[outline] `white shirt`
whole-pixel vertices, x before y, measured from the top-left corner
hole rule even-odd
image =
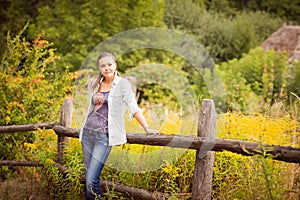
[[[126,109],[128,108],[130,112],[130,119],[132,119],[135,113],[143,111],[139,107],[135,98],[135,94],[133,90],[130,82],[125,78],[120,77],[117,75],[115,75],[111,90],[110,90],[108,98],[108,128],[109,142],[109,146],[121,145],[127,142],[126,136],[125,125],[124,117]],[[91,99],[89,106],[88,113],[92,111],[94,106],[92,103],[92,94]],[[82,140],[83,126],[80,131],[80,136],[79,134],[80,141]]]

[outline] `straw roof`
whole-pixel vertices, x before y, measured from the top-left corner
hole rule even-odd
[[[289,59],[292,60],[299,60],[300,58],[300,26],[284,25],[279,29],[271,35],[263,42],[261,46],[264,50],[268,49],[272,49],[279,52],[280,51],[287,51],[289,54]]]

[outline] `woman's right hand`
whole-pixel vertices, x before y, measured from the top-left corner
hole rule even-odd
[[[145,132],[149,134],[159,134],[159,131],[158,130],[154,130],[147,126],[148,127],[144,127]]]
[[[104,101],[104,97],[102,93],[100,92],[98,92],[94,94],[93,100],[96,105],[102,105]]]

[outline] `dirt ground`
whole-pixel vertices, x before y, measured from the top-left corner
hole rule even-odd
[[[9,176],[8,178],[4,179],[0,179],[0,200],[53,200],[48,193],[47,189],[47,185],[44,179],[43,181],[42,178],[40,174],[36,172],[35,171],[34,169],[28,170],[22,169],[17,173]]]

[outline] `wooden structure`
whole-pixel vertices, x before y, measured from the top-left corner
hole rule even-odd
[[[202,200],[211,199],[213,165],[214,163],[214,151],[229,151],[247,156],[271,154],[273,159],[287,162],[300,163],[300,148],[296,148],[288,146],[281,146],[235,140],[219,139],[215,138],[216,134],[216,115],[214,103],[211,99],[204,99],[199,112],[198,133],[198,137],[176,135],[158,134],[157,135],[137,133],[127,133],[127,141],[131,144],[137,144],[161,146],[165,146],[177,148],[183,148],[194,149],[198,152],[196,154],[192,193],[192,200]],[[57,147],[58,151],[57,161],[56,165],[63,173],[67,173],[67,168],[63,166],[63,156],[64,144],[68,141],[67,137],[79,138],[79,130],[70,128],[72,119],[72,110],[73,108],[71,99],[66,99],[62,107],[60,122],[54,122],[38,124],[4,126],[0,126],[0,133],[26,132],[36,130],[38,128],[53,129],[58,137],[58,143]],[[146,190],[125,186],[107,181],[101,181],[101,186],[111,188],[117,191],[129,194],[132,198],[137,199],[149,200],[154,199],[168,199],[167,195],[156,193],[152,193]],[[39,166],[41,164],[31,161],[7,161],[1,160],[0,165]]]
[[[262,43],[261,47],[265,50],[270,49],[274,50],[278,52],[283,52],[283,51],[287,52],[289,56],[289,60],[299,60],[300,58],[300,26],[287,25],[283,25],[282,27],[272,34]]]

